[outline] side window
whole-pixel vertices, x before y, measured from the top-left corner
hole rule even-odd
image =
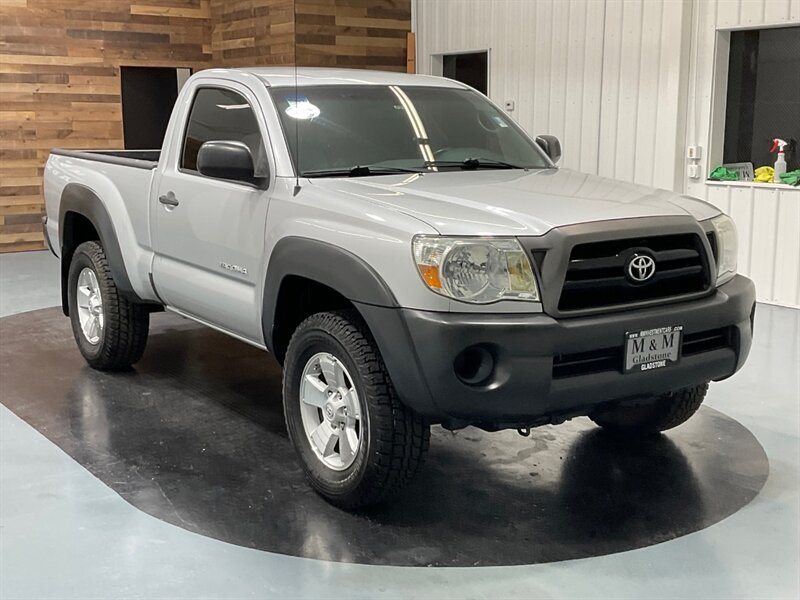
[[[264,176],[267,166],[265,151],[257,120],[250,105],[244,97],[234,91],[218,88],[199,88],[195,96],[188,120],[180,163],[180,168],[193,171],[197,171],[197,155],[202,144],[209,141],[242,141],[251,151],[255,166],[256,176]]]

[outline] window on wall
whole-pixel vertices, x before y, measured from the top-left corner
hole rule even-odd
[[[446,54],[442,55],[442,76],[459,81],[468,85],[486,95],[488,92],[488,51],[451,54]]]
[[[774,137],[790,142],[786,149],[787,171],[800,168],[798,145],[800,141],[800,26],[731,32],[724,137],[723,159],[725,164],[751,162],[754,168],[773,165],[777,155],[770,152]]]
[[[140,67],[130,67],[124,66],[120,68],[121,82],[124,143],[126,149],[160,149],[166,132],[172,110],[180,88],[191,73],[190,69],[182,68]]]

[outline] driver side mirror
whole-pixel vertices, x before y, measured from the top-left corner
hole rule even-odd
[[[197,158],[197,168],[202,175],[213,178],[242,182],[255,185],[261,185],[265,178],[256,177],[253,158],[249,148],[244,143],[237,141],[207,141],[200,147]]]
[[[557,137],[550,135],[541,135],[536,137],[535,141],[539,146],[547,155],[553,163],[557,163],[561,157],[561,146]]]

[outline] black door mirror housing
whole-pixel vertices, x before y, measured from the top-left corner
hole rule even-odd
[[[248,183],[256,186],[263,184],[264,178],[256,177],[254,163],[250,149],[244,143],[237,141],[207,141],[200,147],[197,158],[197,168],[202,175],[213,178]]]
[[[535,141],[551,160],[553,163],[557,163],[561,157],[561,147],[560,142],[557,137],[550,135],[541,135],[536,137]]]

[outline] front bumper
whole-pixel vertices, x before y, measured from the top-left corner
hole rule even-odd
[[[433,421],[455,426],[476,424],[491,428],[519,427],[563,420],[567,417],[590,413],[595,405],[613,400],[649,396],[686,386],[727,378],[741,368],[751,347],[755,297],[753,282],[739,275],[707,297],[698,300],[596,316],[557,320],[545,314],[505,314],[447,313],[358,305],[359,309],[375,337],[401,401]],[[684,325],[684,352],[679,364],[646,372],[622,374],[622,348],[625,332],[671,325]],[[493,365],[491,375],[472,386],[458,377],[454,363],[462,351],[475,346],[490,353]]]

